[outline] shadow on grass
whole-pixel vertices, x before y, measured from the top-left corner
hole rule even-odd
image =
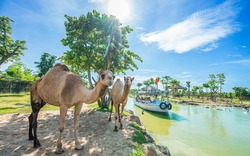
[[[0,97],[22,97],[27,96],[27,94],[0,94]]]
[[[17,103],[13,105],[20,106],[30,106],[32,104],[26,103]]]

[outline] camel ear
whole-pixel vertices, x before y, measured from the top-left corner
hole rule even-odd
[[[131,80],[132,82],[134,80],[134,76]]]
[[[102,69],[99,69],[98,72],[99,75],[102,75],[103,72]]]

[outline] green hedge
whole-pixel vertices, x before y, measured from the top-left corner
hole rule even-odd
[[[19,80],[21,79],[0,79],[0,93],[16,93],[25,92],[29,92],[31,86],[33,82],[29,81]]]

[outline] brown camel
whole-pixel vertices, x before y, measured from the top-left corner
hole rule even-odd
[[[75,145],[75,149],[78,150],[83,149],[78,139],[78,125],[79,117],[83,103],[90,104],[96,102],[104,93],[107,88],[113,84],[114,76],[112,72],[108,70],[105,71],[99,70],[99,78],[97,83],[95,87],[91,90],[87,89],[83,83],[80,77],[75,74],[71,72],[67,66],[62,64],[57,64],[43,77],[34,83],[31,88],[31,102],[32,112],[29,118],[29,140],[34,140],[34,148],[40,147],[41,145],[37,137],[37,119],[39,110],[47,103],[60,107],[60,129],[59,127],[60,134],[57,142],[57,146],[56,153],[59,154],[64,152],[61,141],[62,133],[64,129],[65,118],[67,111],[70,107],[75,106],[74,117],[74,129]],[[34,137],[32,131],[33,127]]]
[[[111,90],[111,109],[110,114],[109,121],[111,121],[111,116],[113,108],[113,104],[115,107],[115,124],[114,131],[116,132],[118,131],[117,124],[117,117],[119,118],[120,128],[121,130],[123,127],[121,119],[123,118],[123,111],[128,99],[128,96],[132,82],[134,79],[134,77],[132,78],[128,76],[129,77],[124,77],[124,80],[125,84],[122,83],[120,79],[117,79],[113,86]],[[120,104],[122,104],[121,109],[121,113],[120,110]]]

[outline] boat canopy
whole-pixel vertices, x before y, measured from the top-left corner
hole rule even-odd
[[[169,91],[159,90],[152,90],[150,91],[138,91],[137,94],[140,95],[151,95],[149,96],[156,95],[168,95],[169,93]]]

